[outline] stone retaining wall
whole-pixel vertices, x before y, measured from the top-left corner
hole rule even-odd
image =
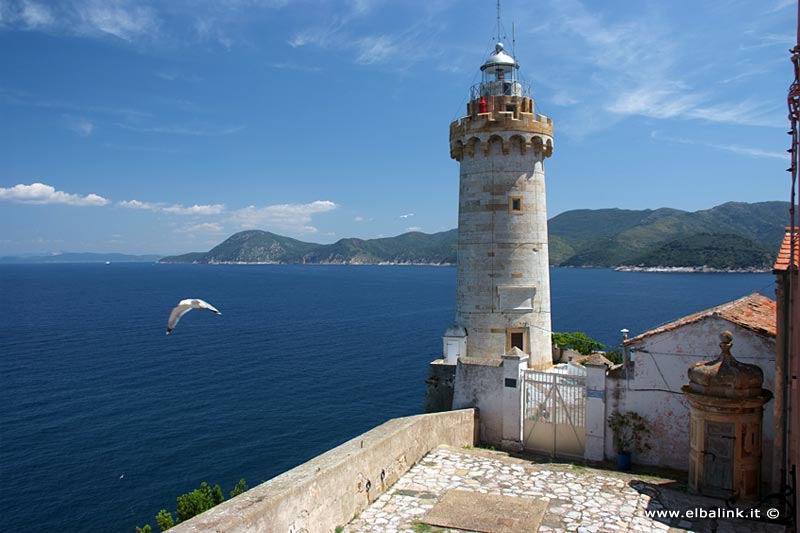
[[[433,449],[442,444],[459,447],[476,445],[477,409],[464,409],[456,411],[419,415],[391,420],[301,465],[171,529],[174,533],[205,532],[209,531],[245,533],[256,532],[304,533],[333,532],[337,526],[346,524],[374,501],[411,467]]]

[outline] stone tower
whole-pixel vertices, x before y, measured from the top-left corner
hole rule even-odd
[[[552,365],[549,265],[544,160],[552,154],[553,126],[551,118],[535,114],[529,86],[518,80],[518,63],[499,41],[482,67],[482,82],[472,88],[466,116],[450,124],[450,154],[460,165],[456,319],[444,335],[445,360],[452,363],[457,356],[498,359],[515,347],[530,355],[530,368],[543,368]]]

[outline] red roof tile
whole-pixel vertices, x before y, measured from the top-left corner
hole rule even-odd
[[[792,227],[786,227],[786,232],[777,257],[773,270],[776,271],[785,271],[789,269],[791,245]],[[800,264],[800,233],[796,227],[794,230],[794,266],[797,268]]]
[[[761,335],[776,337],[776,302],[756,292],[748,296],[681,318],[643,333],[626,341],[626,346],[646,337],[673,330],[685,325],[697,322],[710,317],[717,316]]]

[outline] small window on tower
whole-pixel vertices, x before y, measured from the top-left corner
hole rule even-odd
[[[524,337],[522,332],[512,332],[510,342],[512,347],[518,348],[523,351],[524,347]]]
[[[527,332],[526,328],[509,328],[506,332],[506,353],[510,352],[511,349],[515,347],[528,354],[528,345]]]
[[[509,199],[509,212],[513,214],[518,214],[523,213],[522,197],[518,196],[510,196]]]

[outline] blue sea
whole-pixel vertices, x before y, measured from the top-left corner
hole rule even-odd
[[[5,307],[0,325],[0,522],[3,531],[89,531],[130,532],[148,522],[157,530],[154,516],[162,507],[175,511],[175,498],[205,481],[221,485],[226,494],[241,477],[253,487],[391,418],[422,412],[428,363],[441,354],[441,335],[454,316],[455,269],[432,267],[103,264],[60,264],[56,265],[0,265],[0,299]],[[661,323],[757,291],[774,298],[774,278],[768,274],[617,273],[609,270],[557,269],[551,270],[553,325],[556,331],[583,331],[607,344],[619,343],[619,329],[628,327],[634,335]],[[195,310],[185,316],[171,336],[165,336],[166,318],[177,301],[190,297],[204,298],[223,312],[222,316]]]

